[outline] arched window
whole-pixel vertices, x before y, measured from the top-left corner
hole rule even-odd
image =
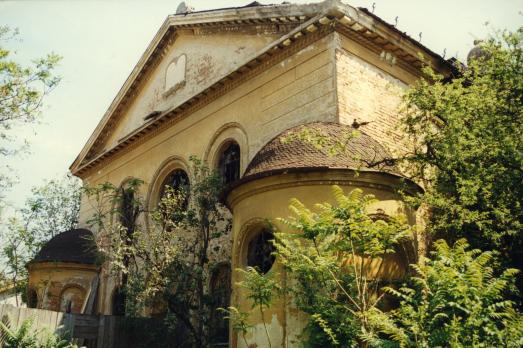
[[[34,288],[29,288],[27,295],[27,304],[28,308],[37,308],[38,306],[38,298],[36,290],[32,289]]]
[[[112,315],[125,315],[125,301],[126,303],[125,293],[120,289],[122,288],[118,287],[114,290],[113,294],[112,303]]]
[[[210,286],[212,301],[211,305],[210,328],[210,335],[211,343],[217,346],[228,346],[229,340],[229,322],[224,318],[225,314],[217,309],[222,308],[227,308],[230,306],[231,286],[231,270],[229,264],[222,264],[213,270],[211,277]]]
[[[119,212],[120,214],[120,221],[121,225],[125,228],[130,235],[134,230],[136,217],[135,214],[134,193],[134,189],[122,187],[121,190],[121,199]]]
[[[267,273],[272,267],[275,261],[274,255],[272,254],[275,250],[271,240],[275,239],[273,234],[268,228],[264,228],[251,239],[248,245],[247,254],[247,266],[253,267],[263,274]]]
[[[189,199],[190,187],[189,177],[185,171],[181,169],[176,169],[169,174],[164,180],[161,186],[160,195],[160,199],[164,197],[166,193],[169,188],[173,190],[177,194],[183,195],[184,199],[183,208],[187,208]]]
[[[239,145],[235,142],[231,142],[227,145],[226,145],[219,158],[218,167],[220,173],[225,184],[229,184],[239,179],[240,177],[240,149]]]
[[[85,297],[85,291],[77,286],[71,286],[73,287],[68,287],[64,290],[62,292],[60,296],[60,311],[68,313],[79,313],[82,311],[82,307],[84,303]]]

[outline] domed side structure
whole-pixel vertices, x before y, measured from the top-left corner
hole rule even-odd
[[[353,137],[354,127],[334,123],[316,122],[289,129],[275,137],[259,150],[250,163],[243,178],[233,185],[227,193],[226,201],[233,214],[233,234],[232,269],[256,266],[270,274],[280,277],[286,276],[278,262],[270,257],[272,249],[269,240],[273,238],[271,230],[267,224],[269,220],[279,231],[293,233],[286,226],[278,222],[276,218],[287,217],[291,214],[288,208],[290,199],[296,198],[309,207],[322,202],[334,203],[331,186],[335,184],[341,186],[347,193],[356,188],[362,189],[365,194],[373,194],[379,201],[369,208],[369,214],[377,213],[390,215],[405,214],[412,225],[416,222],[415,213],[409,210],[396,190],[400,185],[405,185],[413,192],[420,189],[404,178],[390,163],[390,153],[376,140],[359,130]],[[267,310],[265,318],[272,318],[269,322],[271,337],[274,341],[297,339],[306,321],[304,315],[291,306],[292,300],[286,303],[277,302]],[[403,276],[408,267],[409,260],[396,255],[387,259],[379,273],[379,277],[386,279],[396,279]],[[232,304],[243,310],[249,311],[250,305],[242,288],[234,285]],[[263,319],[251,312],[252,321],[260,335],[254,341],[264,342]],[[303,136],[317,138],[323,144],[320,148],[306,141],[299,140]],[[233,272],[232,285],[241,281],[238,272]],[[233,342],[240,338],[233,336]]]
[[[91,291],[92,284],[99,271],[97,251],[92,232],[86,229],[71,229],[57,235],[47,242],[28,265],[29,277],[28,297],[32,301],[28,305],[32,307],[64,312],[79,313],[84,312],[87,299]]]
[[[96,247],[94,243],[94,236],[91,231],[84,229],[71,229],[55,236],[44,245],[35,257],[32,262],[47,262],[51,261],[56,262],[66,262],[95,265],[97,256]]]

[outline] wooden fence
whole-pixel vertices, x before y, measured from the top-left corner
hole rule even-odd
[[[21,308],[10,305],[0,304],[0,320],[8,319],[11,327],[18,328],[27,319],[32,318],[34,330],[46,329],[51,332],[62,333],[67,333],[81,346],[92,348],[155,347],[167,347],[176,346],[176,343],[170,340],[161,320],[149,318],[130,318],[118,316],[71,314],[39,309]]]

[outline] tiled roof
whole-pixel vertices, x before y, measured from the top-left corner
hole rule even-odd
[[[55,236],[44,245],[35,257],[32,262],[67,262],[83,264],[96,264],[97,253],[92,232],[86,229],[71,229]]]
[[[378,142],[360,130],[355,131],[353,127],[337,123],[316,122],[288,129],[271,140],[256,154],[246,170],[244,177],[257,176],[263,173],[278,172],[300,168],[371,170],[398,174],[394,167],[390,166],[387,160],[393,156]],[[320,141],[322,146],[315,146],[313,141],[303,140],[304,137],[310,137]]]

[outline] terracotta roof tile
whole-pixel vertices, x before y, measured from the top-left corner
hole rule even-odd
[[[324,168],[339,169],[372,170],[398,174],[396,169],[383,161],[393,156],[379,143],[362,131],[356,131],[353,127],[337,123],[316,122],[288,129],[271,140],[256,154],[246,170],[244,178],[266,172],[279,171],[286,169],[307,168]],[[299,134],[311,134],[315,137],[319,137],[324,142],[321,147],[314,146],[312,142],[299,139],[295,136]],[[337,145],[346,140],[346,144],[341,147]]]

